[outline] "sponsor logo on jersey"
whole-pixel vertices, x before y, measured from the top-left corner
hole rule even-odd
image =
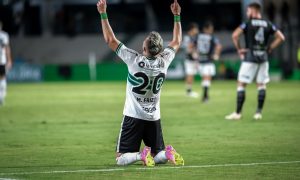
[[[145,64],[147,65],[145,67],[149,69],[155,69],[164,68],[164,63],[159,63],[157,64],[151,64],[153,65],[149,64]]]
[[[164,68],[165,65],[163,61],[159,61],[158,63],[151,64],[147,62],[143,61],[142,61],[138,63],[138,66],[141,68],[153,69],[157,69]]]

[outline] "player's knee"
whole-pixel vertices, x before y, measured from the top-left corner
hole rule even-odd
[[[238,87],[241,87],[246,88],[247,84],[248,83],[240,82],[239,80],[238,85]]]
[[[211,86],[211,81],[209,80],[203,80],[202,82],[202,86],[207,87]]]
[[[265,84],[257,84],[257,87],[258,91],[262,90],[266,90],[267,88]]]
[[[243,86],[238,86],[237,88],[237,92],[240,92],[245,91],[245,87]]]

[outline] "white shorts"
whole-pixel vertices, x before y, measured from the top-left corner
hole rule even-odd
[[[198,69],[199,63],[196,61],[186,60],[184,61],[185,71],[186,75],[196,75],[198,71]]]
[[[239,72],[238,77],[238,81],[244,83],[248,84],[252,83],[252,82],[256,75],[256,82],[262,84],[266,84],[270,81],[269,74],[269,64],[268,62],[260,63],[262,64],[247,62],[242,62]]]
[[[201,76],[215,76],[216,74],[216,69],[215,64],[211,63],[202,63],[204,64],[200,64],[199,67],[199,71]]]

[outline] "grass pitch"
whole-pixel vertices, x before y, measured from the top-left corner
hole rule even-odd
[[[271,83],[268,88],[263,120],[259,121],[251,120],[256,108],[257,91],[254,85],[247,87],[247,96],[242,120],[233,122],[224,120],[224,116],[235,109],[235,82],[214,82],[211,91],[211,101],[207,104],[202,104],[199,99],[192,99],[185,96],[183,82],[166,81],[163,88],[161,102],[163,132],[166,144],[172,144],[185,160],[186,168],[172,169],[172,164],[160,165],[155,168],[137,169],[142,167],[141,162],[127,167],[119,167],[115,165],[115,146],[120,127],[125,96],[125,90],[126,82],[104,83],[57,83],[35,84],[10,84],[6,105],[0,108],[0,178],[21,179],[300,179],[300,82]],[[200,86],[195,86],[195,90],[200,91]]]

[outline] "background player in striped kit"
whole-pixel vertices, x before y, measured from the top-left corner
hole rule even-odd
[[[184,36],[183,42],[183,46],[186,52],[186,56],[184,62],[185,71],[186,77],[185,81],[186,85],[186,92],[187,96],[196,98],[199,96],[197,92],[192,91],[192,88],[194,80],[194,76],[197,74],[198,70],[199,63],[198,61],[199,55],[197,51],[197,39],[199,32],[199,28],[197,24],[195,23],[191,23],[188,27],[187,35]]]
[[[203,92],[202,101],[206,103],[209,99],[209,89],[211,85],[212,77],[216,75],[216,70],[214,62],[215,61],[219,60],[222,48],[220,41],[214,36],[214,26],[212,22],[208,21],[204,23],[204,25],[202,31],[198,36],[197,41],[197,48],[199,55],[199,72],[202,78],[202,82]]]

